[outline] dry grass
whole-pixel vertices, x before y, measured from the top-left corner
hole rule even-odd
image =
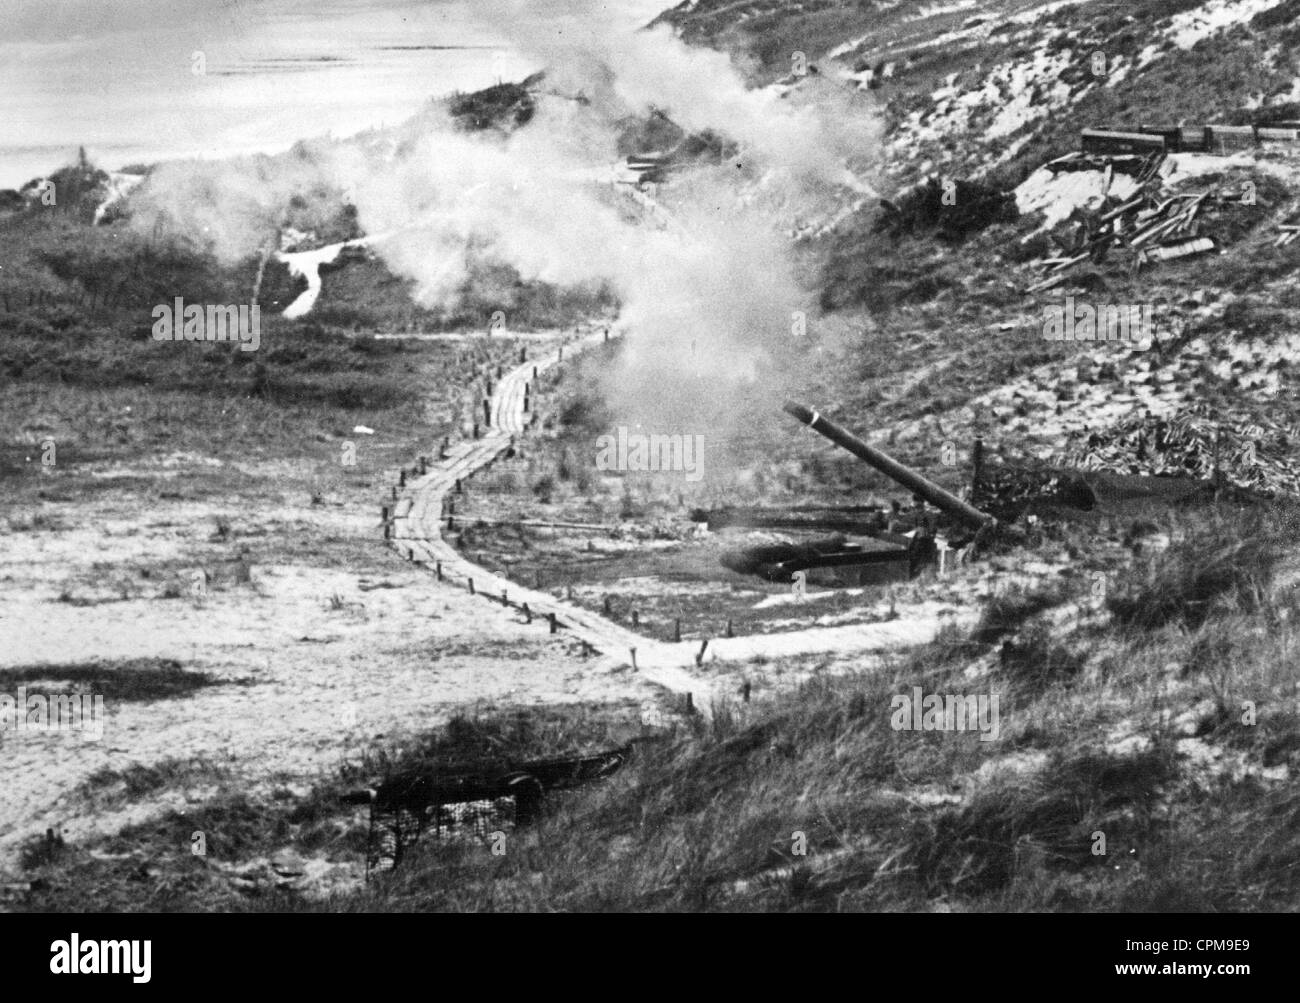
[[[1001,594],[969,636],[950,636],[869,672],[813,680],[750,705],[717,707],[711,725],[681,723],[609,781],[553,800],[537,826],[510,833],[504,858],[472,843],[425,845],[398,870],[362,890],[316,902],[281,894],[250,898],[186,850],[191,832],[204,830],[218,862],[231,865],[279,847],[360,856],[365,826],[336,803],[341,791],[408,769],[542,756],[623,742],[633,717],[626,708],[529,711],[462,719],[413,746],[375,746],[301,795],[254,796],[209,764],[170,760],[96,778],[97,790],[150,793],[199,781],[220,787],[205,803],[129,827],[97,845],[29,855],[31,873],[50,882],[30,907],[502,911],[507,910],[1294,910],[1300,907],[1300,718],[1294,709],[1296,603],[1277,580],[1290,557],[1294,514],[1191,507],[1161,513],[1174,546],[1154,558],[1120,564],[1097,522],[1046,527],[1038,550],[1067,549],[1080,571],[1061,587]],[[254,440],[265,456],[329,461],[351,423],[404,428],[355,480],[300,477],[282,488],[322,494],[372,491],[378,469],[456,418],[468,359],[449,360],[421,347],[359,347],[344,334],[362,324],[433,325],[375,265],[351,264],[331,275],[315,322],[273,327],[261,374],[239,356],[156,361],[130,320],[58,310],[16,316],[0,362],[21,385],[0,397],[12,434],[0,454],[6,472],[21,472],[14,532],[58,531],[59,510],[41,491],[94,492],[90,484],[42,481],[23,460],[45,431],[70,442],[68,467],[185,448],[235,458]],[[997,253],[1029,224],[999,224],[952,248],[924,239],[876,240],[865,214],[820,248],[825,310],[807,341],[771,364],[799,392],[864,429],[951,408],[1060,352],[988,334],[990,326],[1032,308],[1006,280],[1018,265]],[[487,479],[480,490],[502,506],[522,496],[528,511],[588,521],[653,518],[694,505],[862,500],[883,484],[860,464],[820,443],[810,449],[753,389],[711,403],[730,432],[718,446],[727,476],[698,490],[664,480],[592,476],[593,440],[617,421],[594,391],[611,356],[593,352],[548,390],[546,437],[527,443],[528,459]],[[1043,123],[999,179],[1005,188],[1049,156],[1074,147],[1079,126],[1171,117],[1199,121],[1240,112],[1249,99],[1289,85],[1295,66],[1261,57],[1290,23],[1267,18],[1103,89]],[[1289,266],[1247,227],[1227,256],[1130,277],[1109,266],[1085,277],[1120,302],[1177,297],[1208,283],[1249,290],[1283,277]],[[928,693],[1000,695],[1001,737],[893,729],[891,699],[918,686]],[[782,32],[797,23],[812,54],[877,13],[868,4],[754,18],[738,37],[769,76],[783,72]],[[942,75],[1006,53],[976,48],[936,54],[891,85],[893,122]],[[64,292],[112,251],[96,246],[88,257],[23,255],[19,281]],[[1187,5],[1179,0],[1152,6],[1137,28],[1121,19],[1093,24],[1082,48],[1132,53],[1152,20]],[[606,289],[577,290],[571,299],[533,288],[517,303],[525,316],[548,319],[609,302]],[[1108,571],[1110,600],[1063,620],[1054,615],[1083,603],[1083,569]],[[1283,326],[1263,300],[1240,307],[1224,323]],[[203,488],[248,487],[247,504],[263,504],[270,489],[231,473]],[[916,448],[900,454],[955,488],[959,476]],[[955,138],[936,169],[983,156],[978,144]],[[722,2],[699,5],[693,36],[721,37],[708,16]],[[1290,193],[1262,184],[1268,213],[1284,212]],[[238,545],[239,518],[229,517],[217,545]],[[39,397],[50,429],[23,426]],[[507,526],[497,550],[527,542],[517,526]],[[198,275],[204,264],[179,255],[175,275]],[[809,669],[795,661],[763,666],[774,674]],[[418,395],[434,397],[433,415],[416,414]],[[445,377],[430,388],[427,375],[442,362]],[[153,382],[136,386],[114,366]]]
[[[1185,538],[1150,560],[1120,593],[1109,599],[1110,609],[1122,625],[1148,630],[1170,623],[1181,623],[1194,630],[1207,621],[1216,605],[1249,613],[1259,609],[1267,596],[1273,570],[1282,553],[1279,534],[1295,532],[1295,516],[1278,513],[1270,519],[1251,513],[1245,517],[1217,518],[1205,525],[1194,525]]]
[[[405,770],[529,758],[619,744],[636,731],[635,714],[559,709],[462,718],[417,744],[372,749],[306,796],[266,803],[228,788],[199,809],[125,831],[104,846],[153,858],[167,895],[129,880],[129,866],[62,853],[58,866],[126,909],[166,902],[183,909],[496,910],[1023,910],[1294,909],[1300,902],[1294,770],[1300,763],[1300,721],[1287,702],[1295,666],[1289,595],[1266,589],[1252,605],[1212,605],[1197,627],[1182,619],[1124,631],[1104,611],[1050,630],[1063,603],[1078,602],[1077,589],[1009,593],[968,637],[948,636],[870,674],[818,678],[754,704],[719,707],[710,726],[678,724],[663,743],[643,745],[623,771],[604,783],[551,799],[538,825],[509,833],[505,857],[472,843],[422,844],[399,868],[360,891],[313,901],[286,892],[248,897],[173,849],[195,828],[220,835],[223,860],[247,859],[288,842],[301,851],[361,854],[365,831],[333,801],[340,791]],[[918,686],[928,693],[1001,693],[1001,738],[984,743],[973,733],[896,731],[891,724],[891,699]],[[1200,565],[1170,557],[1160,580],[1173,595],[1194,595]],[[1175,531],[1196,539],[1216,517],[1194,510],[1171,517]],[[62,883],[39,907],[76,908],[79,899]],[[1253,723],[1242,723],[1245,701],[1257,709]],[[141,771],[140,782],[159,783],[153,771]],[[1139,565],[1132,588],[1146,581]]]

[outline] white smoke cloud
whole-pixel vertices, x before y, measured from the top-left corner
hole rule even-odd
[[[471,273],[473,255],[511,265],[523,278],[564,286],[601,280],[615,289],[629,336],[622,369],[610,376],[611,397],[627,407],[631,419],[689,416],[700,379],[721,380],[747,376],[774,340],[789,337],[792,312],[809,309],[808,295],[797,283],[788,232],[792,222],[842,201],[846,162],[872,152],[879,127],[877,116],[832,81],[809,80],[788,100],[771,90],[750,90],[725,54],[688,48],[665,27],[639,32],[592,0],[565,3],[563,15],[510,0],[482,0],[481,15],[522,52],[547,66],[546,90],[586,96],[585,103],[544,95],[532,122],[508,136],[461,133],[433,111],[418,117],[419,132],[382,157],[362,144],[315,144],[311,159],[286,160],[284,176],[218,182],[200,172],[174,187],[188,199],[203,185],[221,184],[236,211],[203,222],[221,236],[222,251],[249,253],[265,241],[265,216],[288,191],[326,182],[352,193],[366,233],[386,235],[372,246],[394,272],[414,280],[417,299],[428,307],[450,307]],[[644,221],[626,193],[592,180],[616,160],[620,128],[628,116],[643,116],[659,108],[688,131],[714,131],[739,145],[737,157],[675,174],[659,193],[674,221],[666,230]]]
[[[879,141],[879,122],[860,107],[870,99],[858,94],[859,106],[848,115],[854,96],[841,85],[811,81],[799,93],[811,100],[785,99],[776,88],[750,89],[725,52],[685,45],[666,24],[634,32],[600,0],[578,0],[563,4],[562,13],[526,0],[481,0],[475,10],[525,54],[548,67],[549,78],[572,89],[581,89],[606,112],[641,113],[657,107],[689,131],[719,130],[738,143],[745,155],[756,157],[765,168],[784,171],[793,179],[815,178],[828,183],[843,182],[845,161],[872,151]]]
[[[443,303],[467,276],[464,246],[471,237],[483,240],[493,255],[515,267],[523,277],[561,284],[596,279],[608,281],[618,293],[629,338],[622,370],[610,375],[612,398],[629,408],[628,418],[688,415],[697,377],[712,381],[749,376],[767,347],[789,335],[793,312],[809,309],[808,295],[796,281],[788,233],[791,223],[840,203],[847,161],[868,159],[878,144],[880,121],[867,101],[834,82],[809,78],[791,100],[772,90],[751,90],[725,53],[687,47],[665,27],[640,32],[593,0],[564,4],[562,14],[515,0],[484,0],[477,11],[527,57],[547,67],[546,90],[585,97],[585,103],[544,96],[534,121],[502,142],[439,130],[424,137],[409,158],[384,175],[377,198],[358,197],[362,222],[371,233],[421,221],[380,249],[392,267],[415,278],[424,303]],[[689,132],[714,131],[739,145],[738,157],[676,175],[658,193],[672,214],[673,226],[664,231],[639,219],[626,198],[591,183],[592,170],[615,160],[620,122],[658,108]]]

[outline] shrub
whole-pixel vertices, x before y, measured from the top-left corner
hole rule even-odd
[[[1256,519],[1253,526],[1217,525],[1197,532],[1151,560],[1140,578],[1108,601],[1108,607],[1121,624],[1142,629],[1153,629],[1169,623],[1182,623],[1194,630],[1207,621],[1216,605],[1231,604],[1251,613],[1261,606],[1279,556],[1277,543],[1264,534]]]

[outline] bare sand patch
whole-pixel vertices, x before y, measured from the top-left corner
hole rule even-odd
[[[0,814],[0,867],[8,868],[22,839],[51,827],[77,841],[203,798],[203,790],[166,790],[119,810],[96,813],[77,790],[93,773],[180,756],[221,759],[252,792],[288,782],[308,783],[369,743],[393,741],[444,722],[461,707],[615,701],[653,695],[653,687],[579,652],[577,645],[510,611],[437,583],[381,545],[372,517],[355,506],[292,505],[279,498],[261,513],[207,499],[149,500],[114,492],[42,507],[56,528],[7,532],[0,566],[0,667],[156,657],[177,660],[187,671],[207,673],[218,683],[183,698],[110,704],[101,741],[74,731],[0,735],[8,770]],[[250,562],[248,580],[240,583],[227,573],[231,557],[242,552]],[[206,595],[194,595],[188,587],[193,569],[208,572]],[[236,526],[229,540],[213,540],[213,526],[224,517]],[[258,563],[259,552],[273,555],[274,563]],[[250,462],[247,474],[265,474]]]

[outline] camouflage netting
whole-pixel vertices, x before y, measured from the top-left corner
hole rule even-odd
[[[1159,418],[1148,412],[1137,414],[1108,430],[1075,433],[1065,448],[1065,463],[1078,469],[1130,475],[1183,476],[1212,480],[1272,496],[1300,494],[1300,465],[1288,457],[1294,437],[1293,431],[1264,421],[1238,421],[1210,418],[1210,408],[1202,403],[1168,418]]]
[[[1043,505],[1055,507],[1062,506],[1088,511],[1094,508],[1097,500],[1093,491],[1084,481],[1065,470],[987,463],[981,469],[979,481],[969,499],[973,505],[1003,522],[1014,522],[1030,510]]]

